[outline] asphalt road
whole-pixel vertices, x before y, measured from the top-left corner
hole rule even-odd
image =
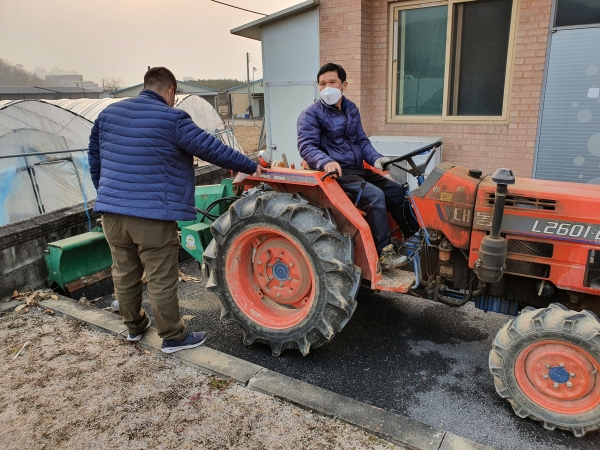
[[[345,329],[328,344],[312,351],[306,358],[296,351],[286,351],[278,358],[273,357],[268,346],[261,344],[243,346],[241,330],[234,324],[222,324],[219,318],[220,306],[218,298],[204,290],[204,283],[180,282],[180,301],[182,314],[195,316],[187,322],[193,331],[203,330],[208,333],[207,346],[292,377],[499,449],[587,449],[600,449],[600,431],[579,439],[566,432],[545,430],[538,422],[517,418],[508,402],[497,395],[487,363],[493,337],[509,317],[475,309],[472,302],[458,309],[413,297],[388,294],[371,294],[360,296],[357,310]],[[201,278],[196,261],[188,260],[180,265],[185,274]],[[96,304],[103,308],[111,302],[109,295]],[[144,289],[144,307],[150,312],[147,294]]]

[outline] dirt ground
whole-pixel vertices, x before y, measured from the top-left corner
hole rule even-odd
[[[258,119],[255,126],[252,125],[252,120],[246,120],[243,125],[237,121],[235,123],[234,133],[236,140],[244,151],[244,153],[249,154],[256,153],[260,136],[261,127],[261,123]]]
[[[0,318],[0,378],[0,446],[3,450],[16,449],[171,449],[394,449],[393,445],[341,422],[316,415],[263,394],[254,392],[226,380],[208,376],[199,371],[180,364],[171,357],[151,354],[135,344],[128,344],[123,339],[91,330],[84,324],[46,314],[35,308],[28,312],[10,313]],[[29,342],[20,356],[15,357],[25,342]]]

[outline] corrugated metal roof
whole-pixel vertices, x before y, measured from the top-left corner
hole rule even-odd
[[[311,10],[319,6],[319,0],[309,0],[298,4],[243,25],[230,30],[231,34],[237,35],[260,41],[261,41],[261,28],[268,25],[284,20]]]
[[[33,86],[0,86],[0,94],[44,94],[48,92],[45,89]]]
[[[231,91],[239,89],[243,87],[246,88],[248,84],[248,83],[244,83],[227,89],[224,91],[230,93]],[[262,83],[263,80],[261,79],[249,83],[252,87],[253,84]]]
[[[195,87],[206,90],[206,91],[210,92],[214,92],[218,93],[217,89],[193,83],[186,82],[178,80],[177,81],[178,85],[185,85]],[[137,88],[144,85],[142,84],[144,83],[138,83],[140,84],[133,85],[113,92],[113,94],[121,93],[122,92],[133,88]]]
[[[78,87],[54,87],[36,86],[37,88],[42,89],[48,91],[60,93],[82,93],[91,92],[95,93],[102,92],[104,91],[101,89],[97,89]]]

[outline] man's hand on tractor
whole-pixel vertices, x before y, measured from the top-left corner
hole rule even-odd
[[[375,162],[374,167],[379,170],[384,171],[388,169],[386,167],[384,170],[383,166],[386,162],[387,163],[392,160],[388,157],[384,157],[386,156],[378,158]]]
[[[257,166],[256,171],[254,175],[256,176],[260,176],[262,172],[262,168],[261,166],[257,164]]]
[[[336,162],[330,162],[324,166],[324,171],[327,173],[333,172],[337,172],[336,176],[335,174],[330,176],[335,179],[339,176],[342,176],[342,170],[340,165]]]

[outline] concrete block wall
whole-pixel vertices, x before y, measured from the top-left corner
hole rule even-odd
[[[389,4],[402,1],[378,0],[320,0],[320,63],[333,62],[343,65],[348,73],[348,98],[356,102],[360,108],[366,135],[397,135],[440,136],[444,138],[444,160],[490,172],[499,167],[511,167],[517,176],[532,177],[534,151],[552,0],[514,0],[519,2],[516,49],[514,58],[512,87],[509,100],[509,123],[500,125],[474,124],[476,125],[387,123],[388,96],[389,38]]]

